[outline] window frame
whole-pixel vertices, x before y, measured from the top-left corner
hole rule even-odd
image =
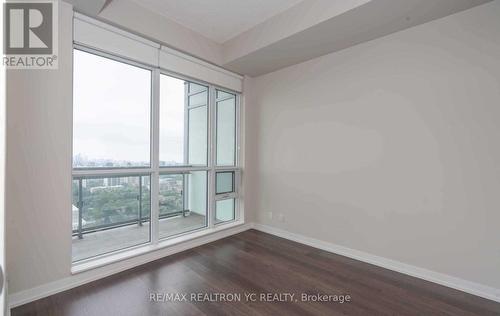
[[[150,157],[149,166],[125,167],[96,167],[74,168],[72,163],[72,175],[70,179],[70,184],[75,179],[85,177],[100,177],[113,176],[118,177],[135,176],[139,174],[150,176],[150,241],[136,246],[105,253],[89,258],[72,262],[72,266],[85,265],[90,262],[99,261],[104,258],[136,249],[142,249],[146,252],[152,251],[164,244],[169,244],[195,233],[202,232],[211,233],[219,230],[224,224],[228,227],[237,222],[243,221],[241,210],[242,201],[239,193],[241,185],[241,168],[240,153],[241,131],[241,93],[213,84],[174,72],[161,67],[149,65],[83,45],[74,43],[73,50],[79,50],[133,66],[143,68],[151,71],[150,123]],[[165,75],[208,87],[207,120],[207,166],[192,165],[178,166],[160,166],[159,152],[160,142],[160,75]],[[159,179],[162,174],[188,173],[196,171],[207,171],[207,213],[205,226],[163,238],[159,238]],[[216,166],[216,94],[217,90],[235,95],[235,166]],[[215,205],[217,200],[234,198],[234,220],[216,223],[215,219],[216,213]],[[234,172],[234,192],[223,194],[216,194],[216,172],[225,172]],[[73,116],[72,118],[72,143],[73,141]],[[73,161],[73,152],[70,160]],[[183,146],[189,146],[186,142]]]
[[[150,95],[150,109],[149,107],[150,115],[149,128],[150,132],[149,149],[150,153],[149,158],[149,166],[118,167],[120,166],[112,167],[81,167],[73,168],[73,142],[74,140],[73,135],[74,125],[73,127],[74,118],[72,114],[72,129],[71,133],[72,137],[72,170],[90,171],[101,170],[133,170],[140,171],[152,169],[153,151],[153,140],[152,136],[153,132],[153,127],[154,91],[154,72],[155,68],[151,66],[119,56],[114,55],[103,51],[78,44],[73,44],[72,58],[73,68],[74,66],[74,60],[73,51],[77,50],[110,60],[146,70],[151,71],[151,76],[150,80],[151,84]],[[74,78],[72,76],[72,95],[74,96],[73,92]],[[74,105],[74,101],[72,98],[72,110]]]

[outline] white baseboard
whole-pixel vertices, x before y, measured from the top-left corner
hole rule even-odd
[[[207,235],[152,252],[126,260],[120,263],[96,269],[87,273],[83,273],[74,275],[52,282],[26,290],[7,295],[8,296],[9,309],[70,289],[126,270],[180,252],[236,234],[247,230],[253,227],[252,223],[247,223],[215,232]]]
[[[251,226],[257,230],[313,247],[364,262],[401,273],[435,283],[471,294],[494,301],[500,302],[500,289],[469,281],[441,273],[436,272],[382,257],[363,252],[316,239],[289,232],[281,229],[266,225],[255,223]]]

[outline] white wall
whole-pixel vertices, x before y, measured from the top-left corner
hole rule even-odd
[[[476,8],[256,78],[253,87],[254,105],[247,107],[247,124],[252,130],[247,133],[247,175],[252,175],[246,199],[254,207],[255,217],[258,222],[300,234],[500,289],[500,211],[500,14],[500,0]],[[279,222],[279,213],[285,216],[285,222]],[[275,218],[270,220],[268,212],[273,212]]]
[[[257,182],[257,177],[258,161],[256,151],[257,129],[253,125],[256,120],[257,111],[254,110],[255,102],[255,79],[251,77],[245,76],[243,81],[244,93],[240,106],[242,117],[240,125],[240,129],[243,136],[240,140],[240,156],[244,158],[242,159],[243,168],[241,185],[240,190],[240,195],[245,202],[244,205],[245,210],[244,214],[246,222],[254,222],[257,208],[256,203],[258,199],[256,186]]]
[[[59,70],[11,70],[7,72],[7,156],[6,185],[7,261],[9,292],[12,293],[54,280],[69,274],[71,262],[71,215],[68,207],[71,203],[71,185],[72,81],[72,7],[61,1],[59,7]]]

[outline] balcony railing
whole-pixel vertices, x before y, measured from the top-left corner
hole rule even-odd
[[[79,219],[78,228],[72,231],[72,236],[78,236],[81,240],[85,234],[112,229],[118,228],[131,225],[135,225],[142,226],[144,222],[148,222],[151,216],[141,216],[136,219],[132,219],[115,222],[107,224],[102,224],[83,227],[81,219],[81,210],[79,207]],[[174,211],[162,214],[159,215],[159,219],[165,219],[174,217],[179,216],[186,216],[191,211],[187,210],[181,211]]]
[[[75,204],[73,208],[73,226],[72,235],[81,239],[87,234],[126,226],[135,225],[141,226],[146,222],[150,221],[150,196],[149,188],[143,185],[143,176],[136,176],[132,186],[112,185],[105,187],[97,187],[101,191],[92,191],[95,187],[89,188],[84,185],[85,178],[75,178],[74,194]],[[177,216],[187,216],[191,210],[185,208],[184,190],[178,190],[174,193],[178,205],[172,206],[176,203],[162,203],[160,200],[160,210],[159,219],[165,219]],[[84,212],[88,212],[95,209],[85,209],[86,204],[92,203],[100,215],[94,215],[98,219],[88,220],[89,214],[85,216]],[[113,204],[114,200],[118,199],[123,203],[122,207],[114,208],[102,208],[106,205]],[[109,202],[106,195],[102,196],[103,192],[110,195]],[[137,205],[137,211],[130,212],[130,208],[135,209]],[[101,192],[101,195],[93,196],[96,192]],[[101,203],[96,207],[96,201]],[[117,194],[118,198],[112,195]],[[135,204],[134,200],[137,200],[137,204]],[[184,186],[183,182],[180,187]],[[125,198],[126,202],[122,202]]]

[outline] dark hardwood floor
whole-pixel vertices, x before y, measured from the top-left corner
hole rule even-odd
[[[337,255],[309,247],[254,230],[251,230],[162,259],[38,301],[13,309],[12,315],[232,315],[500,315],[500,304],[428,282]],[[265,302],[260,295],[267,293],[295,293],[293,301]],[[313,295],[318,293],[330,295],[331,302],[302,302],[302,293]],[[176,297],[155,296],[156,300],[167,300],[162,302],[151,301],[151,296],[157,293],[187,294],[187,301],[168,301],[182,298],[181,294]],[[197,302],[191,300],[191,293],[211,293],[212,297],[200,297]],[[257,293],[257,301],[246,301],[244,293]],[[339,303],[339,295],[350,295],[350,302]],[[203,299],[223,299],[216,293],[224,293],[226,301],[212,302]],[[236,301],[238,292],[241,296],[241,302]],[[280,298],[270,295],[269,299]],[[280,297],[290,299],[289,295]]]

